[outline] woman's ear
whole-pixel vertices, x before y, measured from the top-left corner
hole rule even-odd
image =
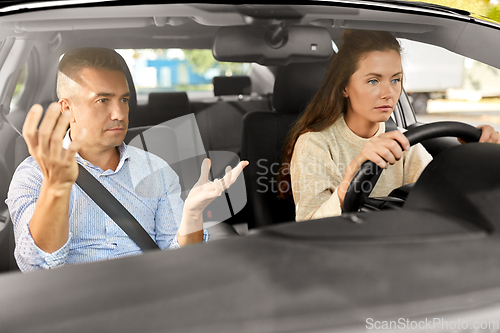
[[[346,99],[348,96],[348,94],[346,86],[343,90],[343,95]]]

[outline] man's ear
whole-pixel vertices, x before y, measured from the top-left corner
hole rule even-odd
[[[63,113],[66,111],[70,112],[71,116],[70,123],[74,123],[75,121],[73,110],[71,103],[65,98],[58,100],[61,110],[61,113]]]

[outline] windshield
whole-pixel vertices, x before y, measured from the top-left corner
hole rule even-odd
[[[214,59],[211,50],[203,49],[174,49],[118,49],[117,52],[123,56],[132,74],[136,88],[137,93],[140,99],[152,92],[182,91],[197,92],[213,92],[212,79],[217,76],[237,76],[248,75],[250,71],[250,63],[235,63],[219,62]]]

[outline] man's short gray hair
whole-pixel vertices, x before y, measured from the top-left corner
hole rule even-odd
[[[80,48],[71,50],[65,53],[58,66],[57,83],[57,95],[59,99],[70,97],[68,95],[73,93],[73,89],[69,88],[70,81],[78,82],[78,77],[82,69],[86,68],[95,69],[99,69],[125,72],[121,60],[117,52],[111,49],[92,47]]]

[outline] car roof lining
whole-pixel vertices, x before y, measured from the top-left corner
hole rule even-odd
[[[100,6],[98,11],[91,7],[69,8],[36,11],[10,15],[0,17],[1,35],[14,32],[18,35],[23,32],[83,30],[91,29],[90,33],[94,30],[120,29],[144,27],[169,28],[182,23],[178,20],[183,18],[185,22],[196,22],[200,32],[210,26],[216,27],[232,25],[255,24],[263,21],[271,24],[279,22],[277,18],[264,18],[258,15],[259,5],[253,6],[210,4],[166,4],[163,5],[119,6]],[[286,6],[285,13],[299,13],[292,17],[282,17],[296,23],[328,26],[339,29],[344,28],[371,29],[394,31],[409,33],[421,33],[431,31],[442,25],[442,17],[430,17],[413,13],[392,11],[389,17],[384,18],[387,14],[368,8],[355,8],[355,3],[350,7],[346,4],[328,4],[323,6],[300,5]],[[462,16],[454,15],[454,20],[464,23],[468,22]]]
[[[61,31],[62,41],[59,51],[62,53],[70,48],[86,46],[102,46],[116,48],[212,48],[214,37],[219,26],[251,24],[278,24],[284,20],[288,23],[320,25],[326,28],[335,41],[343,28],[357,29],[382,30],[393,32],[398,37],[438,45],[456,53],[478,60],[500,69],[500,59],[491,55],[500,53],[500,47],[494,37],[496,26],[475,24],[473,19],[467,16],[419,8],[413,12],[402,10],[401,6],[394,4],[390,6],[390,17],[376,5],[368,6],[353,2],[347,3],[340,2],[321,5],[287,5],[283,15],[273,18],[265,17],[262,5],[188,4],[173,4],[130,6],[100,6],[98,11],[90,7],[54,9],[21,13],[0,17],[0,40],[13,35],[19,38],[38,38],[41,34]],[[466,37],[469,30],[483,29],[481,45],[477,47],[478,42]],[[433,12],[431,16],[420,15],[419,12]]]
[[[145,25],[153,25],[164,22],[168,26],[169,21],[156,20],[153,18],[190,18],[203,26],[221,26],[249,24],[264,20],[272,23],[277,21],[277,17],[265,19],[257,15],[252,16],[252,11],[256,11],[260,6],[201,4],[168,4],[164,5],[118,6],[101,6],[97,12],[94,8],[85,7],[79,8],[67,8],[23,13],[0,17],[0,25],[3,29],[21,31],[45,31],[51,29],[55,31],[78,29],[86,29],[86,25],[92,25],[99,21],[103,28],[118,28],[133,27]],[[297,23],[305,24],[320,20],[333,20],[334,27],[341,27],[345,19],[351,25],[360,20],[365,21],[380,22],[385,14],[375,10],[340,7],[330,5],[322,6],[303,5],[305,6],[286,6],[286,13],[292,11],[299,14],[291,18],[283,17],[282,20],[292,20]],[[426,25],[439,24],[437,18],[428,17],[415,14],[401,13],[394,12],[386,21],[391,24],[390,28],[394,31],[405,31],[415,29],[422,24]],[[408,28],[407,24],[416,24]],[[103,23],[101,19],[107,19]]]

